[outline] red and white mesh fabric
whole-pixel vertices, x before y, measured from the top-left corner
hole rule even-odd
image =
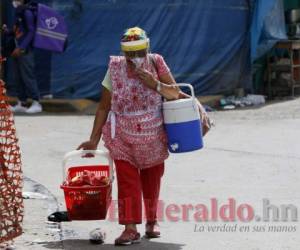
[[[15,128],[13,115],[7,102],[6,92],[5,89],[4,84],[0,79],[0,243],[10,240],[18,236],[22,233],[22,229],[21,224],[23,220],[23,213],[24,209],[22,195],[22,187],[23,183],[22,179],[21,160],[20,150],[18,145],[18,141]]]

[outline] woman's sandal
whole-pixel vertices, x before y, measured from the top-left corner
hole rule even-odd
[[[140,243],[141,239],[140,238],[140,232],[139,234],[136,230],[130,229],[125,229],[122,233],[115,241],[115,245],[119,246],[124,245],[129,245],[133,244]]]
[[[146,225],[146,229],[145,236],[148,238],[158,238],[160,237],[160,233],[159,226],[157,223],[158,222],[147,222]]]

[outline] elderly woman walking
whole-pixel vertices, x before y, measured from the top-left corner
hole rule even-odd
[[[11,249],[12,240],[16,237],[22,234],[22,229],[21,225],[23,217],[22,181],[21,160],[14,124],[13,116],[5,94],[5,89],[3,81],[0,80],[0,249]]]
[[[157,221],[157,208],[162,177],[164,172],[164,161],[168,158],[167,139],[163,124],[162,109],[162,97],[171,100],[188,97],[178,87],[166,63],[160,54],[149,54],[149,39],[144,30],[135,27],[129,29],[123,34],[121,46],[124,56],[111,56],[107,73],[102,83],[103,87],[101,100],[99,104],[90,140],[81,144],[77,149],[96,149],[102,135],[106,146],[115,162],[118,186],[118,199],[119,223],[125,226],[125,230],[115,241],[115,245],[126,245],[140,242],[140,237],[136,225],[142,223],[142,196],[144,201],[146,216],[146,222],[145,235],[150,238],[160,237]],[[204,116],[206,111],[202,109]]]

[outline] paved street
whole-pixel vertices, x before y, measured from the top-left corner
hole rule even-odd
[[[160,222],[162,237],[151,241],[143,239],[141,245],[132,246],[131,249],[214,250],[300,250],[300,228],[299,221],[281,221],[273,222],[255,221],[262,216],[263,198],[279,209],[281,205],[292,205],[300,209],[300,98],[289,101],[271,104],[258,108],[252,109],[210,113],[217,126],[205,137],[205,149],[196,152],[171,156],[167,161],[161,195],[164,206],[164,220]],[[62,181],[61,161],[65,153],[76,148],[82,141],[88,139],[94,116],[58,115],[45,115],[31,117],[18,115],[15,120],[22,150],[23,168],[26,177],[25,192],[38,192],[42,196],[25,200],[26,212],[24,235],[17,240],[18,249],[114,249],[114,238],[120,234],[122,229],[116,221],[71,222],[60,225],[49,225],[45,223],[46,215],[57,207],[64,208],[63,192],[59,187]],[[242,222],[239,218],[246,218],[248,212],[236,214],[236,221],[225,222],[220,218],[215,221],[197,222],[194,217],[197,204],[206,205],[209,219],[212,215],[211,201],[216,199],[219,207],[228,203],[230,198],[234,199],[236,210],[243,204],[247,204],[254,209],[256,216],[251,222]],[[90,245],[88,241],[88,232],[97,227],[101,227],[107,234],[106,243],[101,246]],[[171,215],[166,208],[172,203],[177,210]],[[189,214],[185,214],[182,205],[192,205]],[[114,182],[113,199],[116,199],[116,187]],[[143,235],[145,228],[141,225],[139,229]],[[269,210],[271,219],[273,212]],[[241,232],[245,227],[247,232]]]

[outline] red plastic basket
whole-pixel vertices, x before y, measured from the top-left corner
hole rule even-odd
[[[101,186],[86,186],[78,187],[63,185],[60,186],[64,191],[65,196],[65,200],[68,213],[69,220],[105,220],[108,208],[111,202],[112,182],[107,185]],[[68,169],[67,178],[71,179],[76,176],[79,176],[83,174],[84,170],[87,170],[95,174],[95,176],[101,176],[110,177],[110,166],[106,165],[98,165],[96,166],[81,166],[71,167]]]

